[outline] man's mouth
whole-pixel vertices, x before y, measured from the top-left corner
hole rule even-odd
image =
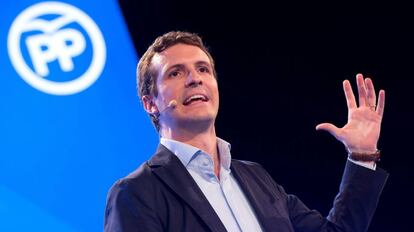
[[[200,94],[194,94],[196,95],[192,95],[188,97],[184,100],[183,105],[189,105],[196,102],[207,102],[209,100],[207,96]]]

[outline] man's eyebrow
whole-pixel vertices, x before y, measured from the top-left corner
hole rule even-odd
[[[166,71],[168,72],[169,70],[179,68],[177,69],[182,69],[186,66],[183,64],[175,64],[173,65],[169,67],[168,67]],[[194,64],[197,66],[201,65],[205,65],[211,67],[211,66],[210,62],[204,61],[198,61]]]
[[[210,62],[204,61],[197,61],[196,63],[197,67],[199,65],[206,65],[210,67],[211,67],[211,66]]]
[[[184,68],[184,65],[182,64],[177,64],[173,65],[169,67],[168,67],[166,71],[168,72],[169,70],[179,68],[180,69]]]

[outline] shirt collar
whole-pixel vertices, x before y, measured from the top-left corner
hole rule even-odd
[[[226,141],[222,139],[217,137],[217,144],[220,158],[221,166],[227,170],[230,170],[231,160],[231,151],[230,153],[231,148],[231,144]]]
[[[163,145],[176,155],[185,167],[187,167],[188,163],[189,163],[193,156],[201,151],[201,149],[200,149],[188,144],[174,140],[161,137],[160,142]]]
[[[174,140],[161,137],[159,142],[166,147],[178,157],[185,167],[187,167],[189,163],[195,155],[203,151],[200,149],[191,145],[181,142]],[[217,137],[217,143],[221,164],[222,167],[227,170],[230,170],[231,160],[231,155],[230,150],[232,145],[226,141],[222,139]]]

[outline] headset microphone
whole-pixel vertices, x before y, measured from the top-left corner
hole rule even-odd
[[[178,104],[176,100],[171,100],[167,106],[166,108],[171,108],[169,107],[175,108]]]
[[[176,100],[171,100],[168,104],[164,109],[157,113],[156,112],[156,117],[160,117],[162,113],[164,113],[166,110],[170,109],[174,109],[178,104]]]

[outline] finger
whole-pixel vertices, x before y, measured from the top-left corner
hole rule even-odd
[[[376,111],[381,117],[383,116],[385,104],[385,92],[384,90],[380,90],[378,100]]]
[[[316,130],[323,130],[327,131],[331,134],[336,137],[338,137],[340,129],[338,128],[334,125],[330,123],[322,123],[316,126]]]
[[[357,74],[356,77],[358,91],[359,101],[359,106],[366,106],[366,89],[364,79],[362,74]]]
[[[371,79],[366,77],[365,82],[367,97],[367,103],[371,108],[371,106],[375,108],[372,109],[375,110],[376,100],[376,95],[373,83]]]
[[[355,98],[350,82],[348,80],[344,80],[343,83],[343,87],[345,95],[348,108],[348,110],[350,110],[357,107]]]

